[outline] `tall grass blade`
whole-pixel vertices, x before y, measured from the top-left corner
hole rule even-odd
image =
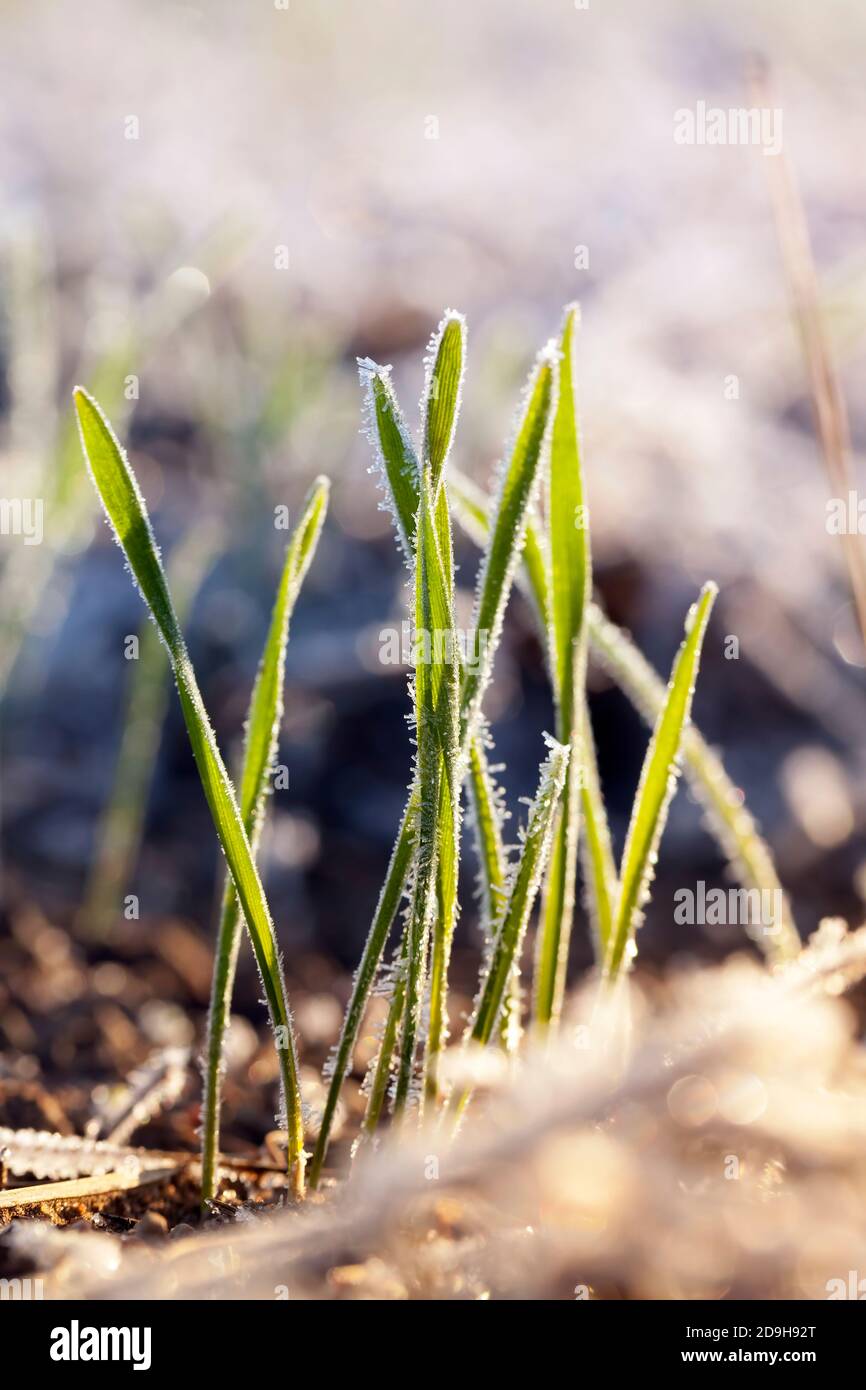
[[[555,677],[560,727],[560,741],[567,737],[574,724],[575,700],[583,691],[575,692],[574,646],[581,632],[592,587],[590,536],[583,476],[576,397],[576,339],[580,314],[576,306],[568,307],[560,341],[561,361],[558,399],[552,432],[547,512],[550,558],[550,608]]]
[[[473,623],[479,660],[467,671],[462,692],[463,726],[472,729],[490,676],[513,577],[523,550],[527,525],[539,483],[549,456],[551,427],[556,398],[559,372],[557,349],[549,343],[539,354],[525,394],[512,444],[501,467],[488,537],[480,568]]]
[[[453,609],[453,570],[449,571],[440,544],[440,529],[436,523],[435,478],[428,464],[424,470],[417,540],[415,600],[415,632],[427,635],[427,649],[415,668],[416,769],[420,802],[416,872],[408,951],[406,1001],[395,1102],[396,1113],[404,1109],[413,1079],[416,1043],[422,1007],[429,933],[433,930],[434,944],[426,1089],[435,1088],[435,1061],[443,1042],[445,977],[456,896],[459,826],[459,670]],[[437,867],[440,872],[437,911]]]
[[[673,665],[666,700],[657,720],[647,752],[632,810],[623,857],[616,910],[605,963],[605,976],[614,980],[633,948],[636,930],[640,924],[654,873],[658,849],[678,775],[683,734],[688,722],[704,636],[717,589],[713,583],[707,583],[687,616],[685,637]]]
[[[754,941],[773,963],[781,964],[796,958],[802,946],[788,900],[776,874],[772,856],[742,798],[742,794],[729,777],[720,759],[693,724],[688,726],[683,739],[683,769],[693,793],[705,811],[708,827],[721,847],[739,881],[781,903],[781,912],[770,930],[764,925],[752,931]],[[613,623],[594,605],[590,605],[589,626],[592,649],[597,659],[650,725],[656,720],[667,696],[664,682],[625,633]]]
[[[248,711],[240,785],[239,809],[253,856],[257,855],[283,714],[283,678],[290,619],[306,574],[313,559],[327,510],[329,491],[328,479],[317,478],[302,508],[301,516],[288,545],[265,644]],[[214,1198],[219,1177],[217,1163],[224,1044],[229,1019],[241,932],[240,903],[230,874],[224,885],[211,994],[205,1062],[202,1131],[202,1198],[206,1201]]]
[[[416,669],[416,721],[421,719],[425,703],[428,720],[433,719],[440,761],[439,803],[436,854],[437,892],[433,925],[429,1015],[425,1061],[425,1097],[434,1104],[439,1098],[439,1058],[448,1038],[447,981],[452,939],[456,920],[460,838],[460,799],[463,772],[460,751],[460,709],[461,667],[454,608],[453,543],[447,489],[442,485],[457,423],[465,361],[465,323],[461,316],[447,310],[429,345],[421,410],[423,425],[423,479],[416,561],[416,634],[420,610],[432,646],[429,685],[425,669]],[[422,818],[427,791],[421,769],[422,730],[417,725],[418,757]],[[409,1020],[412,960],[410,955],[405,1018]],[[442,645],[445,659],[440,664],[438,647]],[[426,522],[428,515],[435,522],[428,532]],[[419,872],[421,865],[421,833],[419,829]]]
[[[145,506],[132,469],[109,424],[93,399],[80,387],[73,392],[83,451],[104,509],[146,603],[168,649],[192,749],[208,804],[234,881],[251,936],[275,1032],[289,1139],[287,1158],[296,1193],[303,1192],[304,1172],[303,1124],[295,1040],[282,975],[273,925],[230,781],[217,746],[173,606]]]
[[[585,499],[576,396],[576,341],[580,311],[573,305],[566,309],[560,341],[561,364],[558,400],[553,423],[546,518],[549,559],[549,611],[551,664],[559,741],[573,746],[549,867],[537,950],[534,986],[534,1018],[544,1028],[558,1020],[563,998],[573,913],[581,801],[578,791],[581,763],[574,746],[578,738],[577,709],[585,690],[586,644],[584,639],[579,660],[575,654],[584,634],[585,612],[592,585],[588,513]]]

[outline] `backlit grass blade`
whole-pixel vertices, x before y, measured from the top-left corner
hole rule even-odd
[[[304,1172],[303,1123],[295,1042],[272,921],[231,784],[216,743],[172,603],[144,503],[129,462],[96,402],[80,387],[74,393],[83,450],[97,492],[144,599],[167,647],[193,752],[206,797],[248,925],[274,1028],[280,1066],[288,1140],[288,1163],[296,1192],[303,1192]]]
[[[491,513],[492,521],[480,568],[473,622],[479,659],[466,673],[462,693],[464,726],[472,729],[491,671],[513,577],[523,550],[526,528],[534,498],[549,455],[550,432],[558,380],[558,354],[554,345],[548,344],[539,355],[527,387],[512,444],[500,469],[498,485]]]
[[[695,797],[705,809],[708,827],[728,860],[735,877],[746,886],[770,894],[773,900],[782,902],[782,913],[769,932],[764,926],[753,935],[757,945],[771,961],[781,963],[795,958],[802,946],[788,898],[781,887],[770,852],[742,799],[742,792],[733,784],[721,761],[694,725],[689,725],[683,741],[683,769]],[[666,698],[665,684],[622,628],[610,621],[595,604],[589,603],[587,616],[590,651],[643,717],[652,725]],[[454,514],[467,535],[482,547],[489,532],[489,500],[478,486],[454,472],[450,483]],[[517,579],[537,609],[541,638],[546,644],[550,628],[544,616],[548,610],[549,594],[541,556],[542,544],[536,524],[529,521],[522,567]]]
[[[771,901],[782,902],[782,911],[770,930],[763,925],[752,929],[753,940],[772,962],[781,964],[796,958],[802,946],[787,897],[777,877],[771,854],[743,800],[741,791],[732,783],[720,759],[693,724],[687,728],[682,743],[683,769],[694,795],[704,809],[708,827],[725,854],[738,881],[769,896]],[[590,605],[588,619],[593,654],[650,725],[658,716],[666,697],[665,684],[626,633],[611,622],[595,605]]]
[[[598,773],[595,747],[588,707],[584,699],[582,714],[581,753],[582,757],[581,796],[582,835],[581,840],[582,860],[586,905],[593,931],[596,960],[600,963],[604,961],[609,942],[618,890],[617,871]]]
[[[257,855],[283,714],[283,687],[285,656],[291,615],[315,552],[328,506],[329,481],[321,477],[313,484],[287,548],[263,654],[248,709],[240,788],[239,809],[253,856]],[[211,995],[204,1079],[202,1130],[202,1194],[204,1201],[214,1198],[218,1180],[217,1162],[224,1042],[229,1019],[241,930],[241,918],[238,898],[230,874],[224,885]]]
[[[550,616],[554,654],[555,684],[560,725],[558,737],[563,742],[574,725],[576,692],[575,687],[574,646],[581,632],[592,585],[588,512],[584,487],[576,397],[576,341],[580,311],[573,305],[566,310],[560,344],[561,360],[558,399],[552,430],[548,492],[547,519],[550,559]]]
[[[447,489],[442,485],[457,423],[465,361],[466,324],[460,315],[447,310],[429,346],[425,369],[425,388],[421,403],[423,476],[429,488],[429,511],[435,522],[429,537],[424,530],[425,497],[419,512],[419,534],[426,540],[424,563],[434,563],[435,574],[423,581],[425,617],[444,625],[427,630],[433,641],[434,664],[430,668],[434,678],[439,669],[437,647],[440,639],[446,650],[441,672],[444,682],[437,697],[434,681],[429,712],[436,720],[436,734],[441,760],[437,838],[437,898],[433,923],[429,1015],[425,1061],[425,1096],[435,1104],[439,1095],[438,1071],[440,1055],[448,1039],[447,984],[452,939],[456,920],[460,838],[460,803],[462,776],[459,721],[461,669],[454,610],[453,543]],[[420,791],[423,806],[426,791],[422,780]],[[416,670],[416,708],[419,676]],[[419,545],[417,564],[421,563],[422,553]],[[416,626],[418,612],[416,588]]]
[[[447,309],[439,328],[431,341],[426,362],[425,389],[421,405],[421,416],[423,423],[423,455],[425,466],[430,467],[434,489],[438,488],[453,441],[459,410],[465,364],[465,322],[462,316]]]
[[[519,859],[515,868],[507,899],[503,904],[491,944],[490,952],[472,1018],[467,1026],[464,1041],[484,1045],[490,1041],[508,993],[509,983],[519,957],[527,925],[541,881],[551,844],[557,807],[562,793],[571,750],[548,737],[549,753],[541,767],[537,793],[531,809]],[[468,1099],[468,1092],[463,1092],[454,1109],[459,1113]]]
[[[576,397],[576,343],[579,315],[576,305],[567,307],[559,345],[561,356],[559,394],[553,422],[546,516],[550,580],[549,585],[550,660],[557,717],[557,738],[573,747],[550,859],[536,955],[534,986],[534,1016],[536,1024],[546,1027],[558,1020],[563,1001],[573,913],[581,802],[577,785],[582,765],[575,746],[578,735],[578,708],[583,699],[586,667],[585,612],[592,586],[588,513],[585,499]],[[580,660],[576,659],[577,646],[582,642]]]
[[[678,775],[683,734],[688,723],[704,635],[717,591],[715,584],[707,583],[687,616],[685,637],[673,665],[665,703],[659,715],[650,741],[634,803],[622,861],[616,910],[605,965],[605,976],[614,980],[633,949],[635,933],[642,919],[643,908],[649,895],[660,841]]]

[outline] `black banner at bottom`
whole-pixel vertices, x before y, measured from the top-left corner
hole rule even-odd
[[[0,1303],[0,1344],[8,1357],[17,1345],[26,1357],[27,1369],[61,1383],[70,1376],[98,1377],[101,1371],[159,1376],[168,1372],[279,1375],[289,1359],[298,1367],[304,1359],[286,1338],[303,1336],[302,1346],[325,1348],[330,1371],[344,1357],[348,1368],[359,1355],[367,1369],[370,1346],[379,1333],[375,1312],[365,1303],[362,1322],[355,1324],[352,1312],[333,1303],[283,1302],[198,1303],[194,1302],[54,1302],[5,1297]],[[568,1349],[602,1350],[619,1374],[631,1367],[644,1373],[710,1367],[780,1369],[806,1366],[824,1377],[857,1362],[866,1324],[858,1299],[841,1299],[824,1302],[687,1302],[582,1302],[534,1305],[545,1321],[545,1339],[553,1332],[569,1338]],[[487,1329],[486,1338],[460,1337],[459,1367],[463,1375],[477,1346],[479,1358],[490,1353],[489,1335],[500,1314],[490,1308],[459,1324],[459,1329]],[[410,1327],[416,1317],[438,1316],[436,1345],[443,1346],[441,1314],[422,1306],[404,1314]],[[390,1339],[400,1327],[400,1314],[390,1309],[380,1331]],[[512,1309],[504,1333],[511,1347],[517,1327]],[[545,1359],[553,1350],[544,1340]],[[528,1321],[524,1330],[531,1338],[533,1329]]]

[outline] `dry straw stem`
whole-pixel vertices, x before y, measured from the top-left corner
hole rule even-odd
[[[807,220],[794,169],[783,149],[772,158],[762,160],[769,183],[776,228],[792,308],[805,361],[816,428],[830,483],[838,497],[846,498],[856,487],[851,465],[850,430],[846,403],[822,317],[818,280]],[[842,537],[846,562],[863,642],[866,647],[866,554],[859,535],[846,528]],[[756,104],[770,108],[774,99],[768,68],[760,59],[752,62],[749,77]]]

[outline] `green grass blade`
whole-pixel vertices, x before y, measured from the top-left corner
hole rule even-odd
[[[327,510],[329,490],[328,479],[320,478],[313,485],[289,543],[259,669],[255,681],[248,711],[242,768],[239,808],[253,856],[257,854],[283,713],[283,680],[290,619],[306,574],[313,559]],[[224,1041],[230,1013],[241,930],[240,906],[230,874],[224,886],[212,984],[205,1065],[202,1129],[202,1198],[209,1201],[214,1198],[218,1179],[217,1163]]]
[[[573,747],[549,865],[536,956],[534,987],[534,1018],[544,1028],[558,1021],[563,1001],[573,915],[581,802],[578,786],[582,762],[578,752],[578,710],[584,695],[586,665],[585,612],[591,591],[591,553],[580,447],[576,395],[576,340],[580,313],[574,304],[566,309],[560,341],[561,364],[558,400],[553,422],[546,516],[550,582],[549,588],[550,660],[557,716],[557,738]]]
[[[581,809],[583,832],[581,843],[586,905],[593,932],[596,960],[600,965],[604,961],[612,928],[613,917],[618,891],[617,871],[598,772],[595,747],[588,706],[583,700],[581,750],[582,754]]]
[[[551,845],[557,808],[562,793],[571,750],[548,737],[549,753],[541,767],[537,793],[531,809],[519,859],[511,882],[507,900],[503,903],[472,1018],[467,1026],[464,1041],[484,1045],[490,1041],[508,993],[509,982],[519,957],[527,925],[542,878]],[[463,1092],[455,1107],[459,1114],[468,1099],[468,1092]]]
[[[771,931],[759,926],[752,932],[755,942],[772,962],[781,964],[796,958],[802,945],[788,900],[776,874],[772,856],[742,798],[742,794],[732,782],[721,761],[694,725],[690,725],[683,738],[683,769],[696,798],[705,810],[708,826],[726,856],[736,878],[746,886],[772,895],[771,900],[781,902],[783,908]],[[594,605],[590,605],[588,617],[592,651],[608,673],[650,725],[656,720],[666,697],[664,682],[624,632],[613,623]]]
[[[82,447],[97,492],[144,599],[167,646],[193,753],[214,823],[234,881],[251,936],[276,1036],[289,1141],[287,1158],[297,1193],[303,1191],[303,1124],[294,1034],[286,997],[273,925],[231,784],[216,743],[172,603],[144,503],[132,469],[101,410],[82,388],[75,388],[74,399],[80,427]]]
[[[447,981],[453,933],[456,922],[460,837],[460,798],[461,786],[459,709],[461,673],[454,607],[453,543],[447,490],[442,483],[456,428],[465,362],[465,323],[462,316],[447,310],[429,345],[422,402],[424,478],[429,480],[431,508],[435,517],[435,549],[425,548],[425,565],[431,557],[435,567],[434,583],[425,585],[430,620],[445,625],[431,628],[434,642],[438,634],[451,649],[441,671],[447,683],[429,710],[438,704],[437,735],[441,759],[437,856],[437,894],[432,939],[429,1018],[425,1062],[425,1096],[433,1104],[439,1100],[439,1059],[448,1039]],[[423,804],[425,789],[422,781],[420,789]],[[439,662],[430,669],[435,676]],[[437,596],[441,606],[436,612]]]
[[[492,521],[480,569],[473,623],[478,639],[476,646],[481,658],[466,673],[462,694],[464,726],[471,729],[480,710],[480,705],[491,671],[513,577],[522,553],[530,510],[549,454],[550,430],[556,398],[558,374],[558,353],[549,344],[539,355],[529,380],[512,445],[501,468]]]
[[[421,405],[421,417],[424,423],[423,454],[425,465],[430,468],[434,490],[438,488],[453,441],[459,410],[465,364],[466,322],[460,314],[447,310],[429,346],[426,365],[425,390]]]
[[[404,1110],[413,1078],[416,1044],[421,1015],[429,933],[434,929],[434,960],[428,1052],[428,1090],[435,1085],[435,1067],[444,1034],[444,990],[450,932],[453,926],[444,915],[455,901],[459,830],[459,668],[453,608],[453,576],[450,553],[444,554],[444,539],[437,518],[436,482],[430,467],[425,465],[417,532],[415,600],[415,633],[426,635],[426,650],[415,667],[415,713],[420,807],[415,889],[410,924],[406,1001],[394,1111]],[[437,865],[443,865],[437,911]]]
[[[617,905],[605,965],[605,976],[615,979],[633,946],[636,931],[642,919],[643,906],[648,898],[660,841],[678,775],[683,734],[688,722],[703,640],[717,588],[709,582],[687,615],[685,636],[673,665],[666,700],[657,720],[647,752],[634,802],[623,856]]]
[[[378,471],[380,486],[386,499],[384,505],[392,514],[398,539],[408,564],[414,564],[415,527],[420,497],[419,466],[417,456],[391,381],[391,368],[380,366],[368,358],[358,362],[360,379],[365,391],[365,412],[368,437],[373,448],[374,463],[370,471]]]
[[[492,932],[493,924],[499,917],[506,888],[507,876],[507,861],[502,835],[503,812],[499,790],[495,785],[486,755],[482,736],[476,735],[471,741],[469,753],[469,793],[480,873],[479,878],[482,907],[482,928],[486,937]]]
[[[576,306],[568,306],[560,342],[562,356],[557,407],[552,430],[547,511],[550,558],[550,611],[560,742],[567,739],[574,724],[575,708],[575,678],[574,646],[581,632],[592,585],[588,516],[584,487],[576,399],[576,338],[580,314]]]

